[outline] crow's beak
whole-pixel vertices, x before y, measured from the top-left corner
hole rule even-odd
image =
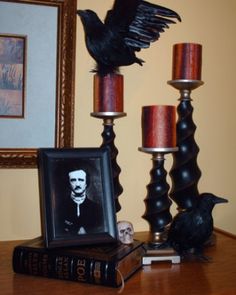
[[[213,204],[226,203],[228,202],[228,200],[220,197],[214,196],[213,202],[215,203]]]
[[[88,14],[88,10],[77,10],[77,14],[82,18],[85,18]]]
[[[80,16],[83,15],[83,10],[77,10],[77,14]]]
[[[77,15],[82,19],[80,20],[84,20],[88,18],[90,14],[90,10],[77,10]]]

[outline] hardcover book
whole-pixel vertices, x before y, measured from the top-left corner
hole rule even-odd
[[[13,270],[17,273],[39,276],[64,280],[68,280],[86,283],[97,284],[113,287],[118,287],[122,285],[124,281],[131,277],[142,265],[142,257],[145,252],[142,242],[135,240],[133,244],[129,245],[119,244],[114,244],[94,246],[86,246],[52,249],[45,248],[42,239],[40,237],[19,245],[14,248],[12,260],[13,266]]]

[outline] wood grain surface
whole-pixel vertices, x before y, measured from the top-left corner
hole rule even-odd
[[[139,294],[148,295],[152,294],[165,295],[196,295],[231,295],[236,294],[236,238],[232,235],[228,235],[221,231],[217,231],[216,236],[216,245],[206,249],[206,254],[212,257],[212,262],[208,263],[190,262],[186,262],[176,265],[172,265],[168,262],[157,263],[153,265],[144,267],[126,282],[122,294]],[[10,242],[0,242],[0,295],[40,295],[63,295],[72,295],[76,294],[83,295],[93,294],[100,295],[118,294],[119,289],[73,282],[57,280],[18,274],[14,274],[12,270],[11,262],[12,248],[23,241],[12,241]],[[143,240],[147,240],[148,232],[136,233],[136,238]]]

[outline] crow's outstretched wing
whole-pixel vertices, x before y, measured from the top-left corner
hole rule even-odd
[[[174,18],[181,21],[180,17],[177,13],[170,9],[141,0],[115,0],[114,4],[112,9],[108,11],[105,20],[105,25],[106,25],[122,34],[125,42],[127,46],[131,47],[135,51],[139,51],[143,48],[148,48],[151,42],[153,42],[159,39],[161,33],[167,28],[169,28],[169,24],[176,23],[170,18]]]
[[[115,0],[112,9],[107,11],[107,14],[104,21],[105,25],[112,27],[116,27],[121,30],[127,31],[128,28],[131,23],[134,19],[137,11],[138,5],[140,4],[141,0]]]

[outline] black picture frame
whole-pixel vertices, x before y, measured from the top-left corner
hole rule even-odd
[[[55,148],[41,148],[38,152],[39,182],[40,192],[42,231],[46,247],[50,248],[70,246],[88,245],[106,243],[117,242],[117,232],[113,185],[112,182],[112,174],[110,156],[110,152],[108,148],[71,148],[67,149]],[[71,191],[70,182],[84,177],[86,184],[86,201],[81,205],[77,205],[79,198],[73,201],[74,196]],[[81,173],[87,177],[79,176],[74,173]],[[95,202],[87,206],[88,201]],[[80,220],[80,225],[77,224]]]

